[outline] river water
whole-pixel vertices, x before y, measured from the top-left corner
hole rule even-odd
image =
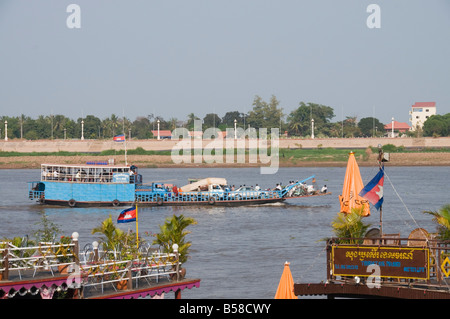
[[[139,209],[139,233],[145,237],[144,232],[156,233],[167,217],[181,214],[194,218],[199,223],[189,227],[188,239],[192,242],[191,257],[185,265],[188,278],[201,278],[200,288],[182,291],[182,298],[273,298],[281,276],[285,261],[289,261],[292,274],[296,283],[315,283],[326,279],[326,270],[323,238],[334,236],[330,225],[339,210],[338,196],[341,192],[346,168],[322,167],[318,168],[281,168],[275,175],[261,175],[258,168],[207,168],[189,169],[177,168],[141,169],[140,173],[144,176],[144,182],[165,181],[181,186],[186,184],[188,178],[211,177],[226,177],[230,185],[253,185],[257,183],[263,188],[273,187],[280,182],[286,183],[291,180],[300,180],[315,174],[318,186],[325,184],[333,195],[300,199],[290,199],[284,203],[265,206],[235,207],[143,207]],[[0,170],[0,238],[31,235],[37,230],[41,211],[45,212],[49,219],[60,227],[64,234],[70,236],[73,231],[80,233],[80,247],[97,239],[98,234],[92,235],[90,231],[111,214],[114,221],[123,208],[64,208],[39,205],[27,198],[27,182],[39,180],[39,170]],[[450,167],[391,167],[387,165],[384,190],[383,229],[385,233],[399,233],[405,238],[414,228],[423,227],[432,233],[436,227],[430,216],[421,213],[425,210],[437,210],[450,202],[449,189]],[[361,167],[361,174],[365,184],[378,172],[376,167]],[[372,207],[372,215],[364,220],[378,228],[380,214]],[[134,223],[117,225],[124,230],[135,227]],[[172,292],[166,297],[173,298]]]

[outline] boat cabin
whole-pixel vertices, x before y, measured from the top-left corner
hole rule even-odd
[[[66,204],[72,207],[80,205],[108,205],[117,206],[131,203],[135,201],[135,188],[142,183],[142,177],[138,172],[137,167],[133,165],[111,165],[107,162],[88,162],[83,165],[66,164],[41,164],[40,177],[40,181],[33,182],[29,182],[29,199],[37,199],[42,203],[63,205]]]
[[[84,165],[79,165],[45,164],[41,164],[41,181],[64,182],[102,183],[141,183],[142,181],[141,175],[138,174],[137,167],[133,165],[129,166],[110,165],[106,162],[88,162]]]

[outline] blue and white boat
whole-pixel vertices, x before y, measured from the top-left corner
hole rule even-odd
[[[331,194],[329,193],[313,192],[307,191],[304,186],[306,181],[314,178],[314,176],[278,189],[268,190],[239,190],[233,191],[228,187],[225,178],[207,178],[179,188],[173,185],[154,182],[149,184],[144,184],[142,176],[135,165],[113,165],[107,162],[88,162],[83,165],[61,164],[41,164],[41,177],[40,181],[29,182],[29,199],[36,200],[42,204],[76,207],[87,206],[118,206],[135,204],[160,206],[165,205],[219,205],[232,206],[281,202],[289,198],[298,198]]]

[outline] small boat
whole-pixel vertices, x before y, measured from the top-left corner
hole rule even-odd
[[[108,162],[88,162],[84,165],[60,164],[41,164],[41,180],[29,182],[29,198],[43,204],[77,207],[88,206],[115,206],[131,205],[135,203],[146,206],[178,205],[215,205],[232,206],[281,202],[289,198],[298,198],[331,194],[323,192],[305,190],[305,182],[314,178],[314,175],[296,183],[290,183],[287,187],[270,190],[240,189],[233,191],[228,187],[226,179],[213,177],[192,181],[188,184],[179,188],[175,185],[158,182],[144,184],[142,176],[135,165],[115,165]]]

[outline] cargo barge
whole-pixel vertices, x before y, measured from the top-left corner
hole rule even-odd
[[[310,190],[306,187],[306,181],[314,179],[314,175],[305,179],[273,190],[245,189],[232,190],[227,184],[226,178],[206,178],[179,188],[174,185],[155,182],[144,185],[142,176],[135,165],[114,165],[108,162],[88,162],[83,165],[41,164],[40,181],[33,181],[28,183],[28,198],[43,204],[74,207],[95,206],[127,206],[136,203],[146,206],[216,205],[231,206],[274,203],[284,201],[289,198],[298,198],[325,195],[330,193]]]

